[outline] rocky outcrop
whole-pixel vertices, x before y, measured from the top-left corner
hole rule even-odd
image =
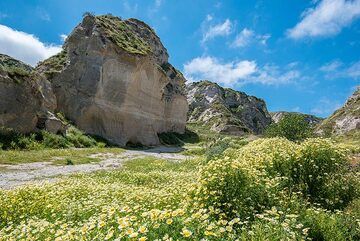
[[[262,133],[267,126],[272,122],[271,117],[267,110],[265,102],[257,97],[247,95],[243,92],[236,91],[228,88],[221,88],[218,84],[207,81],[201,81],[199,82],[192,83],[187,86],[187,97],[189,104],[188,121],[205,124],[211,126],[211,129],[221,133],[238,134],[251,133],[258,134]]]
[[[296,112],[289,112],[283,111],[279,111],[277,112],[271,112],[270,114],[274,123],[278,123],[281,120],[288,114],[292,114],[299,115],[303,117],[304,117],[305,121],[311,125],[311,126],[315,126],[319,124],[319,123],[324,119],[313,115]]]
[[[35,72],[34,72],[33,68],[25,64],[6,55],[0,54],[0,129],[11,129],[16,132],[25,133],[33,132],[42,129],[48,130],[45,124],[49,122],[49,117],[54,115],[51,113],[55,108],[56,104],[56,100],[51,88],[50,83]],[[61,123],[56,117],[53,117],[51,122],[62,128]],[[53,128],[48,131],[56,132],[60,129]],[[42,121],[44,124],[42,127]]]
[[[321,134],[345,134],[351,131],[360,131],[360,86],[358,86],[355,92],[349,98],[346,102],[344,106],[337,110],[329,117],[322,122],[317,128],[317,132]]]
[[[61,112],[78,127],[89,134],[97,135],[119,145],[124,145],[129,142],[147,145],[154,145],[159,144],[158,133],[167,132],[184,132],[188,107],[184,91],[184,77],[168,61],[168,54],[157,35],[147,24],[135,19],[122,20],[111,15],[95,16],[88,14],[68,37],[61,53],[43,62],[37,67],[37,71],[45,76],[50,80],[57,99],[57,106],[56,110]]]

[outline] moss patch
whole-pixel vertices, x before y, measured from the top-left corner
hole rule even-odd
[[[23,82],[25,77],[29,77],[30,76],[33,69],[29,66],[21,62],[6,55],[4,55],[0,54],[0,67],[1,71],[4,71],[10,78],[11,79],[17,83],[21,83]]]
[[[119,18],[111,15],[96,16],[96,22],[97,26],[104,35],[115,44],[122,49],[130,53],[144,55],[146,55],[152,51],[149,46],[143,39],[139,38],[127,24]]]
[[[40,63],[38,67],[36,68],[38,69],[41,67],[45,67],[46,71],[44,72],[47,77],[51,80],[54,76],[57,73],[61,72],[65,67],[68,62],[68,55],[66,51],[64,50],[59,53],[51,57]]]

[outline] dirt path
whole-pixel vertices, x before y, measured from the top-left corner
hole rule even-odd
[[[54,181],[59,176],[77,173],[83,173],[104,170],[115,169],[121,167],[122,163],[128,160],[145,157],[153,157],[161,159],[166,159],[172,161],[180,161],[190,157],[176,153],[182,150],[176,147],[157,147],[146,150],[127,150],[124,152],[119,154],[107,153],[101,153],[92,155],[89,157],[96,157],[101,159],[101,161],[97,163],[82,164],[76,165],[57,166],[52,164],[52,162],[40,162],[12,165],[0,165],[0,189],[10,189],[30,182],[43,181],[41,180]]]

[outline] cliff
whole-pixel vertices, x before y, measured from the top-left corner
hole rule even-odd
[[[189,105],[188,121],[209,125],[214,130],[221,133],[238,134],[252,133],[257,134],[262,133],[267,126],[271,123],[271,117],[267,110],[265,102],[257,97],[247,95],[243,92],[236,91],[228,88],[223,88],[217,84],[209,81],[202,81],[198,82],[192,83],[187,86],[187,97]]]
[[[100,136],[116,144],[125,145],[129,142],[147,145],[154,145],[159,144],[158,134],[164,132],[173,132],[184,133],[188,106],[184,92],[185,78],[168,61],[168,53],[153,29],[141,21],[134,19],[123,20],[112,15],[94,16],[88,13],[82,21],[72,32],[68,37],[61,53],[37,65],[37,71],[50,80],[57,100],[56,111],[60,111],[78,127],[87,133]]]
[[[360,86],[358,86],[355,92],[349,97],[344,106],[337,110],[329,117],[324,120],[317,128],[317,132],[321,133],[330,134],[344,134],[353,131],[360,130]]]
[[[0,129],[10,129],[22,133],[28,133],[43,129],[56,133],[63,127],[61,121],[56,118],[52,113],[56,106],[56,100],[49,82],[44,78],[35,72],[32,67],[10,57],[9,56],[0,54]]]

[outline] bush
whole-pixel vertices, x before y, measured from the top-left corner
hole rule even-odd
[[[67,131],[66,135],[66,139],[75,147],[80,148],[89,147],[93,147],[97,146],[97,141],[93,138],[84,134],[83,132],[78,129],[74,127],[70,127]]]
[[[186,129],[184,134],[182,134],[174,132],[165,132],[158,134],[159,139],[161,144],[166,145],[172,145],[181,146],[185,144],[186,143],[195,143],[199,142],[199,136],[194,132],[188,129]]]
[[[29,134],[27,135],[16,132],[11,129],[0,128],[0,149],[6,150],[13,149],[25,149],[29,150],[40,149],[42,148],[42,146],[37,140],[37,135],[33,133],[34,134]]]
[[[274,123],[269,126],[265,131],[265,136],[270,137],[284,137],[292,141],[301,141],[312,136],[313,136],[313,132],[312,128],[308,122],[306,121],[304,116],[298,114],[294,114],[290,113],[284,116],[278,123]]]
[[[216,141],[206,148],[205,154],[207,162],[208,161],[217,158],[221,157],[226,150],[230,148],[240,148],[248,143],[248,141],[244,140],[238,140],[228,137],[224,137],[226,138],[220,138],[216,140]]]
[[[62,149],[76,147],[74,148],[97,147],[105,147],[107,144],[110,145],[99,138],[96,139],[93,137],[86,135],[82,132],[76,128],[72,126],[67,131],[65,135],[58,134],[54,134],[46,131],[42,131],[37,133],[26,134],[22,134],[14,131],[10,129],[0,129],[0,149],[7,150],[15,149],[18,150],[36,150],[46,148]]]
[[[350,202],[359,197],[359,180],[356,175],[349,170],[346,155],[347,151],[336,145],[329,140],[321,139],[310,139],[300,144],[297,144],[282,138],[256,140],[240,149],[229,149],[222,153],[224,157],[213,160],[203,167],[197,187],[192,194],[197,205],[208,208],[213,207],[218,209],[227,216],[235,216],[252,218],[258,213],[275,205],[284,205],[284,200],[294,195],[301,197],[305,201],[312,205],[318,205],[329,210],[344,209]]]

